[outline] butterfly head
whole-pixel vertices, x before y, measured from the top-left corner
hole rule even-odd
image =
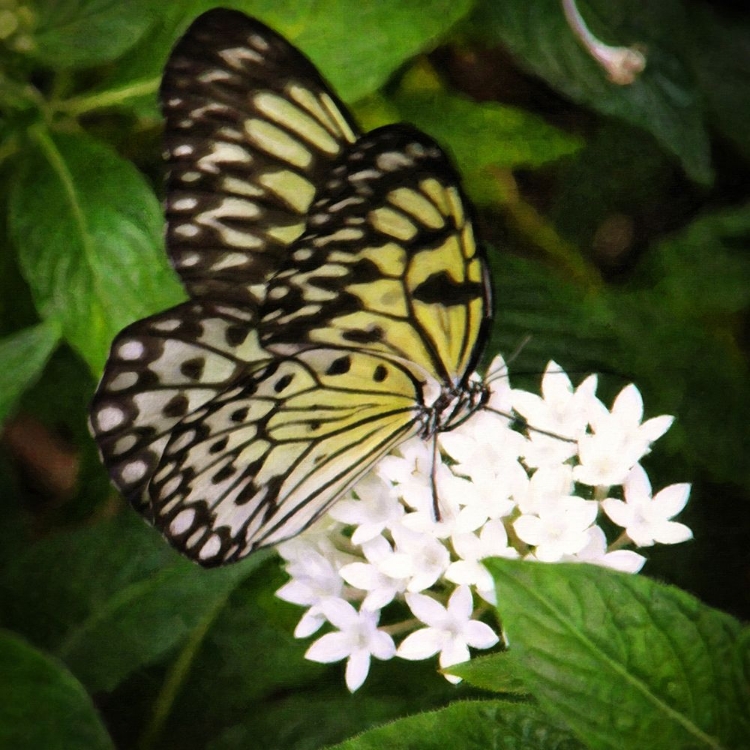
[[[424,425],[421,433],[424,438],[428,438],[439,432],[450,431],[463,423],[487,403],[490,395],[489,389],[482,379],[477,377],[470,377],[462,386],[443,387],[435,401],[425,409]]]

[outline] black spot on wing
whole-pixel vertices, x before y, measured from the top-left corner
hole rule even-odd
[[[197,357],[192,359],[184,361],[180,367],[180,372],[192,381],[200,381],[205,365],[205,357]]]
[[[280,393],[286,389],[290,384],[294,378],[293,374],[286,374],[279,378],[276,382],[273,387],[276,393]]]
[[[478,282],[465,281],[459,282],[453,279],[445,270],[432,275],[415,287],[412,297],[416,300],[428,304],[440,304],[444,306],[463,306],[473,301],[484,297],[484,286]]]
[[[342,338],[353,343],[364,344],[376,343],[383,340],[384,336],[384,332],[382,328],[378,326],[373,326],[367,329],[354,329],[343,332]]]
[[[333,361],[326,371],[326,375],[338,375],[347,373],[351,367],[351,358],[349,355],[345,355],[334,360]]]
[[[187,413],[189,406],[188,398],[181,394],[174,397],[163,407],[162,412],[165,417],[172,418],[182,417]]]

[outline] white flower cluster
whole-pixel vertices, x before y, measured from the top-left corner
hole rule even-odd
[[[422,660],[438,654],[441,668],[469,660],[469,648],[486,649],[499,643],[499,635],[479,618],[496,602],[492,578],[481,561],[492,556],[547,561],[584,561],[628,572],[639,572],[646,558],[621,546],[681,543],[693,536],[688,527],[670,520],[686,505],[691,485],[674,484],[653,495],[648,477],[639,462],[674,419],[665,415],[642,422],[643,402],[636,386],[625,386],[608,410],[595,395],[597,380],[593,375],[574,388],[566,374],[552,361],[542,380],[542,397],[509,386],[503,361],[498,357],[490,369],[491,396],[488,405],[454,430],[438,435],[441,460],[434,466],[431,442],[416,437],[385,458],[316,524],[302,535],[278,546],[291,580],[276,593],[282,599],[306,607],[294,636],[308,638],[328,622],[333,629],[312,644],[305,657],[325,664],[347,659],[346,684],[352,692],[364,683],[372,658]],[[598,520],[605,515],[623,531],[609,543]],[[391,606],[390,621],[399,613],[409,615],[395,624],[379,626],[381,610]],[[432,477],[436,482],[440,518],[435,520]],[[529,427],[520,433],[509,415],[520,416]],[[393,638],[407,634],[397,647]]]

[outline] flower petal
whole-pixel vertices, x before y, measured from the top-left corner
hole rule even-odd
[[[431,597],[417,593],[408,593],[405,598],[408,605],[412,612],[419,620],[432,627],[440,628],[444,627],[447,617],[446,609],[441,604]]]
[[[324,634],[320,639],[316,640],[308,649],[305,654],[306,659],[322,663],[331,663],[339,661],[349,656],[351,652],[351,639],[347,634],[339,632]]]
[[[445,632],[429,627],[420,629],[406,637],[399,646],[396,652],[397,657],[409,660],[422,660],[428,658],[441,651],[445,641]]]
[[[468,646],[479,649],[486,649],[496,645],[499,641],[499,636],[494,632],[490,626],[480,621],[472,620],[466,624],[463,633],[464,638]]]
[[[359,649],[351,655],[346,665],[345,676],[346,685],[350,692],[355,692],[364,682],[369,671],[370,663],[370,653],[365,649]]]

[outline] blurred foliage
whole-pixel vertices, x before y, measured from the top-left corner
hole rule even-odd
[[[571,33],[557,0],[422,0],[363,3],[352,0],[235,0],[227,4],[268,22],[309,55],[367,128],[404,118],[434,136],[453,154],[477,209],[494,276],[496,314],[489,353],[510,352],[531,335],[513,366],[521,386],[537,378],[550,358],[579,376],[600,371],[605,395],[635,381],[644,395],[648,415],[675,414],[676,423],[646,463],[656,486],[690,480],[695,487],[682,519],[694,529],[694,542],[652,551],[645,573],[691,591],[583,567],[498,564],[495,573],[512,650],[456,669],[465,682],[451,687],[428,664],[376,663],[363,690],[350,697],[343,686],[342,669],[304,662],[305,645],[291,637],[298,610],[272,596],[284,579],[274,557],[261,555],[229,568],[205,572],[180,558],[111,491],[86,429],[86,409],[113,335],[127,323],[173,305],[184,296],[163,251],[157,87],[170,47],[192,19],[214,3],[137,0],[0,0],[0,223],[5,249],[0,260],[0,418],[5,426],[0,457],[0,503],[0,746],[18,748],[318,748],[341,741],[342,747],[739,748],[747,745],[749,637],[733,617],[750,617],[750,380],[748,372],[750,285],[750,12],[729,2],[581,0],[579,8],[596,35],[609,44],[641,44],[648,66],[631,86],[614,86]]]

